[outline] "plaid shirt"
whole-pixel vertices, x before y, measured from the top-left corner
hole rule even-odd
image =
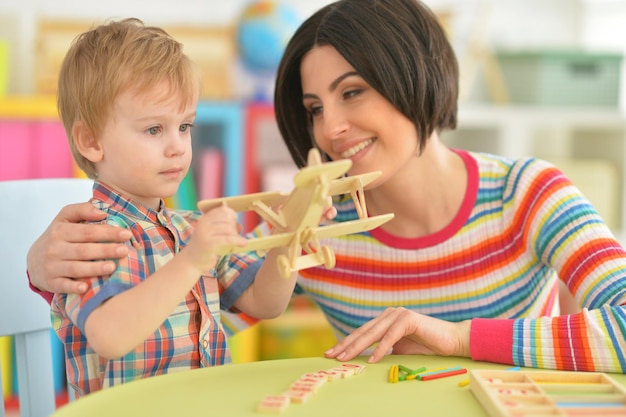
[[[168,261],[186,245],[192,234],[194,224],[200,216],[200,212],[167,210],[162,203],[158,212],[134,203],[101,183],[95,182],[92,202],[98,208],[108,213],[106,223],[131,230],[133,236],[128,244],[129,256],[119,260],[116,271],[110,276],[91,279],[89,289],[84,295],[68,294],[56,294],[51,305],[52,324],[66,351],[66,365],[69,381],[79,396],[107,387],[146,377],[201,367],[220,365],[231,362],[225,334],[220,321],[220,292],[226,291],[226,298],[233,301],[249,286],[250,281],[243,283],[233,278],[239,273],[236,267],[231,268],[227,262],[220,263],[217,280],[212,276],[202,276],[176,308],[154,332],[149,338],[123,357],[113,360],[102,358],[94,352],[84,335],[85,322],[90,313],[109,298],[121,293],[141,283]],[[231,307],[222,303],[222,309]]]

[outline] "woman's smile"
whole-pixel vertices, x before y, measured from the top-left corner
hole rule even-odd
[[[345,159],[350,158],[357,154],[366,148],[374,142],[376,140],[373,138],[371,138],[359,143],[340,153],[340,156]]]

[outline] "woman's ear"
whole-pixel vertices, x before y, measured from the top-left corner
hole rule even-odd
[[[77,149],[84,158],[94,163],[101,161],[103,158],[103,149],[98,139],[93,135],[92,130],[87,127],[82,121],[76,121],[72,128],[72,135]]]

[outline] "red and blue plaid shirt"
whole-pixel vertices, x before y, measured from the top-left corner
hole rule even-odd
[[[98,208],[108,213],[106,223],[131,230],[133,236],[128,243],[129,253],[127,257],[119,260],[117,268],[112,275],[90,279],[90,289],[84,295],[70,294],[56,294],[51,305],[51,314],[53,326],[58,336],[65,346],[68,380],[80,396],[107,387],[151,376],[202,367],[221,365],[230,362],[230,356],[220,317],[220,293],[224,292],[229,305],[222,301],[222,309],[228,309],[232,303],[251,283],[235,279],[239,272],[236,265],[232,266],[227,262],[221,262],[216,272],[217,278],[209,275],[200,277],[197,283],[176,308],[148,339],[124,356],[114,360],[108,360],[96,354],[83,334],[85,322],[90,313],[108,299],[129,289],[145,280],[184,248],[191,237],[194,225],[201,212],[167,210],[162,203],[158,212],[133,202],[101,183],[95,182],[92,202]]]

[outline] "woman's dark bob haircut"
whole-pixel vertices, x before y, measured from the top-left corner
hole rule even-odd
[[[360,75],[369,84],[415,124],[422,150],[426,141],[434,131],[457,128],[458,68],[456,57],[443,29],[430,9],[417,0],[341,0],[323,7],[304,22],[294,34],[287,46],[278,69],[274,97],[275,110],[278,127],[295,163],[299,167],[305,166],[308,152],[315,144],[311,132],[311,120],[303,105],[300,68],[303,57],[317,45],[329,45],[335,48]]]

